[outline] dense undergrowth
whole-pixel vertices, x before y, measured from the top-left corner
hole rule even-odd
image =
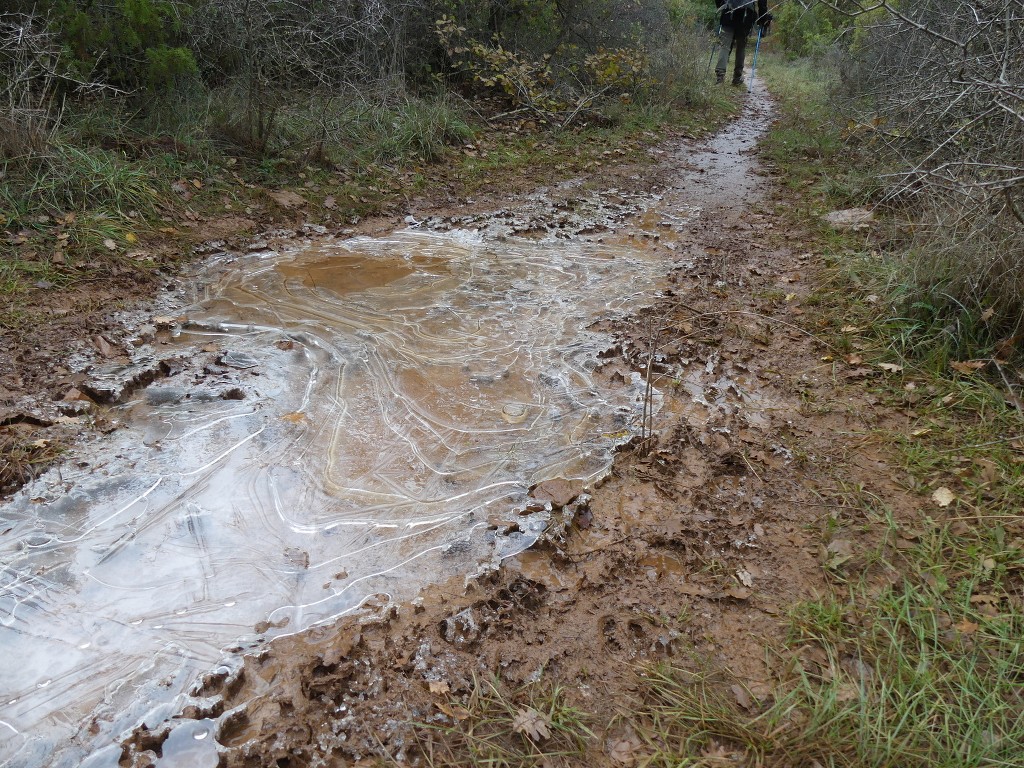
[[[526,169],[559,168],[566,174],[584,169],[611,145],[653,140],[667,124],[698,129],[719,120],[734,107],[699,76],[710,36],[707,9],[689,0],[583,4],[531,0],[522,3],[384,2],[371,7],[317,3],[287,8],[272,3],[134,2],[127,3],[19,2],[0,14],[0,163],[0,300],[0,328],[15,329],[40,321],[32,309],[38,291],[61,291],[115,276],[147,284],[158,270],[188,256],[207,219],[236,215],[255,231],[298,219],[339,229],[371,214],[393,214],[438,183],[469,195]],[[301,206],[279,204],[281,189],[301,195]]]

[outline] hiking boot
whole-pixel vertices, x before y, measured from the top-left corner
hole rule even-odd
[[[724,83],[725,78],[725,74],[720,72],[716,74],[716,84],[720,85]]]
[[[745,84],[743,78],[739,77],[732,80],[732,86],[737,87],[743,86]]]

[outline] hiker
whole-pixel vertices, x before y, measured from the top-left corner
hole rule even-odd
[[[721,33],[720,44],[721,48],[716,68],[716,82],[720,84],[724,82],[730,51],[735,47],[735,61],[732,85],[740,87],[743,83],[743,75],[745,51],[748,36],[756,23],[765,33],[772,19],[768,9],[767,0],[715,0],[716,6],[721,14]]]

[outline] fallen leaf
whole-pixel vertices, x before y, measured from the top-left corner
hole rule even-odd
[[[948,488],[943,486],[935,490],[931,497],[934,502],[940,507],[944,508],[949,506],[956,500],[956,496]]]
[[[845,357],[845,361],[852,366],[857,366],[863,364],[863,359],[860,355],[856,354],[850,354]]]
[[[990,307],[985,309],[981,315],[981,319],[983,322],[987,322],[992,319],[995,313],[994,307]]]
[[[428,682],[428,686],[430,693],[437,694],[446,694],[450,692],[450,686],[446,681],[440,680],[432,680]]]
[[[709,597],[713,592],[708,588],[704,586],[690,583],[683,583],[677,586],[676,591],[685,595],[697,597]]]
[[[890,363],[881,363],[877,365],[881,369],[887,372],[894,373],[898,373],[904,370],[902,366]]]
[[[323,207],[333,211],[336,207],[336,200],[334,196],[329,196],[324,199],[323,203]]]
[[[750,589],[742,587],[732,587],[724,591],[724,596],[730,597],[737,600],[743,601],[748,599],[752,595],[752,591]]]
[[[975,360],[973,361],[952,361],[949,363],[950,367],[959,372],[965,374],[970,374],[985,367],[988,363],[985,361],[981,361]]]
[[[738,704],[743,708],[750,711],[753,707],[753,702],[746,688],[738,684],[731,685],[731,690]]]
[[[456,705],[450,705],[444,702],[435,702],[435,704],[440,711],[452,718],[461,721],[471,718],[471,713],[463,707]]]
[[[964,619],[953,627],[962,634],[968,635],[973,634],[978,630],[980,625],[971,621]]]
[[[270,192],[268,196],[284,208],[292,208],[301,206],[305,204],[306,200],[301,196],[296,193],[289,190],[278,190],[280,191]]]
[[[740,583],[747,587],[753,587],[753,577],[746,569],[741,569],[736,572],[736,576]]]
[[[836,569],[853,558],[854,554],[854,546],[852,541],[847,539],[835,539],[830,542],[826,548],[826,561],[825,566],[830,569]]]
[[[608,752],[610,759],[615,763],[622,765],[633,765],[637,760],[638,752],[642,748],[642,744],[636,735],[631,734],[627,737],[615,740],[609,743]]]
[[[989,603],[990,604],[998,604],[1002,598],[997,595],[986,593],[972,595],[969,601],[973,604]]]
[[[518,712],[513,722],[513,730],[536,742],[542,741],[550,738],[550,720],[546,717],[531,707],[527,707]]]
[[[123,238],[130,244],[135,244],[138,240],[138,236],[133,233],[127,233]]]
[[[110,251],[115,251],[117,248],[117,244],[112,238],[108,238],[103,241],[103,245]]]
[[[840,331],[843,333],[858,333],[861,329],[856,326],[849,325],[841,327]]]
[[[872,294],[865,297],[865,299],[868,303],[875,304],[879,301],[879,295]]]

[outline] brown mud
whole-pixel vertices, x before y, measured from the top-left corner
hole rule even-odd
[[[597,488],[551,482],[532,491],[539,504],[551,504],[554,521],[540,544],[469,584],[460,579],[431,588],[411,603],[370,602],[358,617],[274,641],[233,669],[220,669],[195,685],[192,702],[171,720],[138,729],[126,740],[120,765],[341,766],[379,758],[422,765],[432,737],[429,727],[455,724],[476,681],[497,677],[511,687],[534,682],[562,686],[571,704],[590,714],[592,765],[615,764],[610,747],[626,736],[619,716],[635,701],[637,676],[648,663],[665,661],[685,668],[702,662],[727,671],[743,690],[736,701],[752,710],[771,694],[781,665],[765,649],[785,647],[785,614],[800,600],[814,598],[876,543],[845,495],[853,487],[883,495],[898,516],[913,514],[919,504],[890,464],[862,439],[866,431],[909,418],[879,405],[858,381],[837,372],[832,350],[813,336],[800,305],[813,279],[816,260],[779,212],[787,203],[756,163],[756,139],[770,118],[761,94],[738,123],[705,148],[680,138],[656,150],[652,167],[622,164],[602,168],[584,180],[552,185],[510,201],[498,192],[444,205],[425,201],[408,212],[413,221],[437,229],[486,224],[511,237],[564,236],[633,245],[684,262],[667,275],[664,292],[627,322],[609,328],[619,343],[601,371],[612,382],[638,373],[650,379],[658,408],[652,419],[654,437],[620,453],[610,477]],[[1,424],[24,440],[81,432],[73,391],[84,382],[60,361],[86,350],[94,356],[133,342],[116,318],[99,309],[67,315],[54,306],[55,326],[27,336],[0,375]],[[242,225],[215,233],[233,247],[289,241],[302,234],[290,229],[253,240],[236,234]],[[596,193],[606,206],[623,205],[621,221],[589,228],[586,211]],[[402,220],[397,217],[363,221],[359,234],[391,232]],[[795,647],[789,652],[807,667],[826,662],[814,648]],[[655,193],[658,203],[636,215],[628,202]],[[120,293],[115,284],[94,294],[98,307]],[[388,273],[363,275],[368,286],[392,279]],[[512,513],[492,525],[516,529]],[[882,585],[892,576],[880,569],[872,575]],[[321,275],[296,275],[317,285]]]
[[[162,765],[166,756],[189,754],[222,766],[341,766],[377,758],[423,765],[435,727],[456,724],[477,681],[498,678],[511,688],[535,682],[563,688],[570,704],[591,715],[590,765],[618,764],[611,747],[628,737],[619,715],[629,711],[645,664],[664,661],[685,668],[701,663],[729,672],[738,704],[754,711],[771,693],[785,659],[769,657],[768,648],[785,648],[785,616],[797,601],[817,597],[847,567],[864,568],[863,554],[877,544],[846,495],[852,487],[884,496],[898,517],[913,514],[920,502],[906,492],[899,472],[861,438],[874,427],[904,422],[908,415],[883,408],[833,361],[833,352],[807,329],[801,303],[813,278],[816,260],[778,211],[787,204],[756,162],[756,138],[769,118],[763,107],[751,106],[741,122],[705,149],[682,141],[659,150],[660,204],[608,231],[583,234],[687,258],[670,275],[658,302],[611,329],[620,342],[604,366],[605,376],[624,379],[636,371],[649,378],[660,399],[651,439],[621,453],[608,480],[595,489],[558,483],[532,492],[557,512],[543,541],[480,580],[436,586],[411,603],[369,605],[362,616],[274,642],[233,670],[209,676],[194,688],[194,703],[169,722],[135,732],[125,745],[122,766]],[[551,191],[505,206],[513,220],[541,198],[555,211],[573,195],[551,200]],[[807,668],[827,663],[810,646],[787,651]],[[866,571],[881,587],[893,577],[880,567]],[[434,225],[468,215],[439,211]],[[215,736],[196,747],[196,729]],[[691,218],[673,218],[686,208]]]

